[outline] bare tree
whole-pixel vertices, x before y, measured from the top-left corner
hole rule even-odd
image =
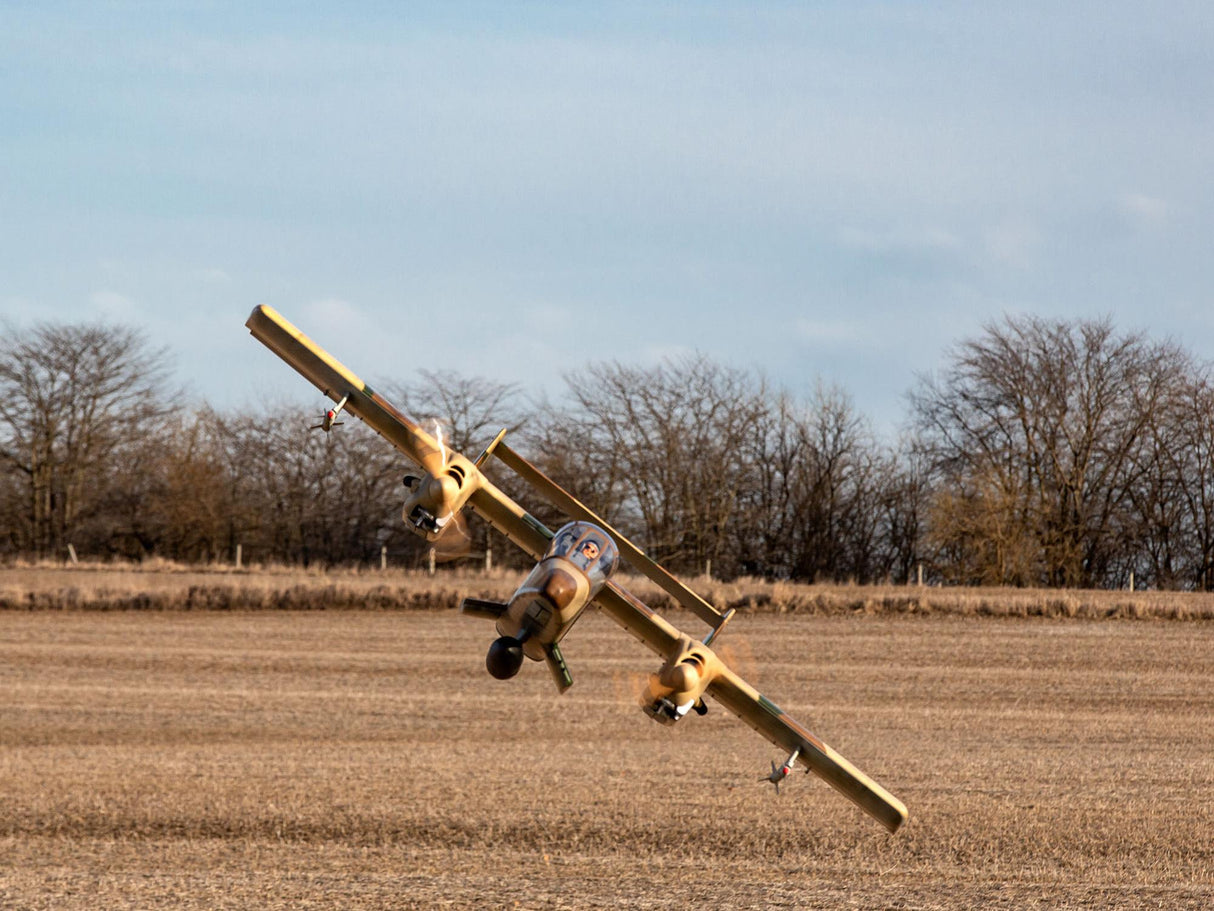
[[[913,437],[908,435],[885,451],[878,483],[877,507],[879,511],[881,528],[876,555],[878,577],[898,581],[909,581],[927,556],[925,549],[926,522],[932,490],[930,466]]]
[[[728,571],[734,555],[726,530],[749,480],[741,443],[751,435],[765,408],[763,385],[743,371],[722,367],[699,355],[648,368],[627,367],[617,363],[593,365],[566,378],[573,407],[584,416],[585,450],[597,449],[599,462],[611,458],[612,472],[623,484],[622,524],[634,524],[649,555],[684,571],[701,572],[708,561]]]
[[[1139,581],[1162,588],[1186,588],[1208,590],[1214,583],[1214,424],[1214,391],[1209,376],[1209,368],[1187,363],[1182,381],[1173,385],[1152,412],[1139,454],[1139,481],[1131,491],[1126,531],[1128,553],[1124,575],[1133,569]]]
[[[792,574],[802,579],[853,578],[867,580],[872,574],[871,560],[874,550],[878,516],[876,494],[881,473],[878,448],[866,421],[856,412],[850,399],[840,387],[818,384],[811,401],[796,423],[799,457],[791,479],[795,514],[794,532],[797,551]]]
[[[536,457],[558,482],[605,514],[659,558],[684,571],[698,572],[711,560],[714,573],[727,577],[742,573],[776,577],[873,579],[888,577],[896,562],[910,560],[898,547],[915,552],[920,527],[906,512],[917,508],[922,493],[900,472],[896,455],[879,444],[842,389],[821,384],[805,404],[758,378],[699,357],[643,369],[613,364],[596,365],[568,378],[572,398],[566,410],[548,409],[539,423],[544,432],[535,438]],[[904,540],[896,547],[891,538],[896,530]]]
[[[178,416],[159,440],[152,468],[144,477],[153,479],[145,502],[144,517],[132,533],[143,552],[190,562],[218,562],[230,559],[237,543],[244,543],[240,531],[252,526],[256,510],[248,487],[244,482],[247,467],[232,462],[232,431],[222,415],[205,405]],[[144,485],[127,483],[132,490],[140,490]]]
[[[942,484],[951,491],[932,519],[936,541],[950,540],[979,528],[997,529],[1006,544],[987,547],[982,565],[965,572],[1008,584],[1038,583],[1059,586],[1088,586],[1107,582],[1124,550],[1124,521],[1129,493],[1140,477],[1139,452],[1152,416],[1183,371],[1183,359],[1176,345],[1150,342],[1140,334],[1117,334],[1110,321],[1049,321],[1033,317],[1008,317],[1001,323],[988,325],[981,336],[958,344],[940,381],[923,378],[911,397],[919,430],[929,447]],[[1024,553],[1030,541],[1033,557]]]
[[[596,419],[587,413],[560,408],[547,401],[539,405],[525,432],[524,441],[529,456],[550,478],[630,536],[639,536],[642,531],[633,515],[625,507],[629,494],[626,457],[607,441]],[[494,477],[513,494],[518,494],[529,509],[542,519],[557,526],[567,519],[552,508],[537,501],[533,493],[511,484],[511,477],[498,474]]]
[[[278,407],[244,418],[240,425],[224,424],[229,496],[245,508],[229,514],[235,539],[245,544],[251,557],[307,564],[370,563],[376,560],[381,546],[397,547],[412,539],[399,520],[404,459],[359,421],[350,421],[328,433],[310,430],[315,416],[301,409]]]
[[[115,469],[136,459],[144,443],[177,408],[176,396],[166,389],[166,357],[164,351],[150,349],[140,332],[113,326],[40,324],[26,331],[7,328],[0,346],[0,461],[21,478],[26,506],[16,513],[15,546],[40,556],[59,552],[98,514],[115,477]]]
[[[514,434],[526,424],[528,413],[521,401],[521,392],[516,384],[495,382],[482,377],[466,376],[453,371],[418,370],[420,380],[412,383],[398,383],[387,386],[389,393],[411,417],[426,425],[432,433],[436,423],[441,429],[447,444],[473,458],[504,427]]]
[[[785,390],[779,390],[766,399],[753,427],[740,441],[741,456],[749,467],[750,477],[741,494],[733,522],[732,542],[740,572],[751,575],[785,578],[792,577],[797,559],[795,546],[799,521],[796,497],[797,480],[804,465],[804,435],[800,413],[801,407]]]

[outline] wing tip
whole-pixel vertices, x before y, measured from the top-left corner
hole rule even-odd
[[[247,325],[257,318],[259,315],[267,313],[270,305],[260,304],[253,308],[246,322]]]
[[[906,807],[899,802],[894,805],[887,805],[887,809],[891,811],[882,815],[878,820],[891,835],[897,833],[908,820],[908,813]]]

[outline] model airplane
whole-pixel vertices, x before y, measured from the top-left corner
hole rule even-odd
[[[339,405],[326,414],[337,415],[343,408],[363,420],[419,467],[425,476],[412,478],[402,515],[407,527],[431,542],[438,542],[459,520],[466,506],[538,562],[507,603],[465,598],[461,611],[494,621],[497,635],[489,649],[485,664],[492,675],[503,680],[519,673],[524,657],[546,663],[561,693],[573,684],[559,644],[587,606],[593,603],[663,659],[657,672],[650,675],[641,703],[646,714],[662,724],[674,724],[690,713],[705,714],[707,694],[789,755],[785,762],[763,779],[778,786],[797,763],[819,776],[894,833],[907,819],[906,806],[735,674],[711,648],[734,612],[721,613],[652,560],[605,521],[504,443],[502,431],[474,461],[451,449],[399,411],[273,309],[263,305],[254,310],[246,324],[253,335]],[[621,559],[653,581],[712,628],[701,640],[680,631],[611,579]],[[480,470],[491,456],[515,472],[572,520],[554,533],[498,488]]]
[[[336,420],[348,400],[348,396],[344,396],[335,407],[326,410],[323,414],[320,423],[309,428],[313,430],[319,429],[328,434],[334,426],[341,426],[344,422]]]

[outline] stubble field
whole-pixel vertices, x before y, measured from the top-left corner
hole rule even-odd
[[[0,613],[0,906],[7,908],[750,907],[909,908],[1206,908],[1214,904],[1214,625],[1205,622],[783,614],[739,617],[725,634],[726,654],[743,675],[907,803],[911,822],[892,837],[814,777],[797,774],[777,794],[757,781],[777,752],[718,707],[669,730],[647,721],[633,701],[634,684],[657,660],[603,616],[588,614],[565,642],[576,687],[560,698],[543,667],[529,663],[512,682],[492,681],[482,666],[492,627],[449,611],[41,611]]]

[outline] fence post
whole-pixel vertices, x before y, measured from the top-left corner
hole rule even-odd
[[[428,556],[428,567],[429,575],[433,576],[436,571],[436,557],[435,550],[433,547],[429,549]]]
[[[492,570],[492,551],[491,546],[487,545],[485,553],[485,572],[487,573]]]
[[[72,543],[68,543],[67,548],[69,555],[70,560],[73,565],[78,564],[78,559],[76,551]]]
[[[387,550],[386,545],[382,545],[380,554],[381,560],[381,571],[386,570],[387,566]]]
[[[235,569],[242,569],[242,545],[238,543],[235,550]]]

